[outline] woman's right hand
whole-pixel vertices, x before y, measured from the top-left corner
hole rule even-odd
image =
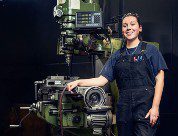
[[[74,80],[76,81],[73,81],[67,84],[67,90],[69,91],[73,91],[71,90],[78,86],[79,82],[79,80]]]
[[[73,91],[71,90],[78,86],[104,86],[108,81],[105,77],[101,75],[102,76],[100,76],[96,78],[82,79],[76,80],[67,84],[67,90],[69,91]]]

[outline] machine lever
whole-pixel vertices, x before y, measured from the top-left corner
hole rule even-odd
[[[10,125],[10,128],[18,128],[22,126],[19,125]]]

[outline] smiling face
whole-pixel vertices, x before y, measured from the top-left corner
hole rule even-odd
[[[140,32],[142,32],[142,27],[143,26],[139,25],[137,18],[133,16],[129,16],[125,17],[122,21],[122,33],[124,37],[127,41],[131,41],[138,40],[140,39],[138,37]]]

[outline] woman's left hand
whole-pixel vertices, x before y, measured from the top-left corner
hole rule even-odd
[[[145,118],[148,118],[150,115],[150,123],[152,127],[155,125],[158,119],[159,115],[159,108],[155,107],[152,107],[146,115]]]

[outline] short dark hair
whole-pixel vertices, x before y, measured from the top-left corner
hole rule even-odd
[[[122,18],[122,22],[124,18],[130,16],[132,16],[136,18],[138,22],[139,25],[142,25],[140,18],[138,14],[133,12],[129,12],[129,13],[124,14]]]

